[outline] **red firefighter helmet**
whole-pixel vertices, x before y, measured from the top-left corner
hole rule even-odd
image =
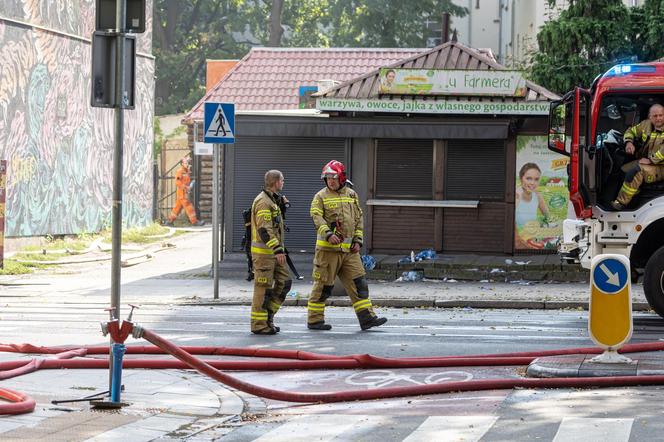
[[[332,160],[323,167],[321,177],[323,180],[328,177],[338,178],[340,185],[341,186],[345,185],[347,180],[345,170],[345,166],[340,162],[336,160]]]

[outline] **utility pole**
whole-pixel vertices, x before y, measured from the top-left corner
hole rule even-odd
[[[91,82],[92,86],[91,107],[114,108],[113,182],[111,208],[112,226],[111,297],[109,310],[110,314],[109,322],[101,325],[104,335],[110,334],[109,363],[109,383],[110,401],[96,403],[103,408],[119,408],[124,404],[120,401],[122,360],[125,350],[124,341],[128,335],[120,333],[121,291],[121,257],[123,198],[124,109],[134,109],[135,89],[135,61],[136,51],[135,36],[127,33],[145,32],[145,0],[96,0],[96,28],[92,40],[92,69]],[[128,15],[128,6],[132,7]]]

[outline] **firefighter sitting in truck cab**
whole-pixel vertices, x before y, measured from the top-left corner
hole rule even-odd
[[[643,182],[652,183],[664,180],[664,106],[655,103],[649,110],[648,119],[628,129],[624,134],[625,148],[627,154],[634,155],[638,158],[622,167],[625,172],[625,179],[616,199],[611,202],[612,209],[618,211],[624,209],[638,192]]]

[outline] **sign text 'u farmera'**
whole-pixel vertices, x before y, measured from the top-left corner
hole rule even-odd
[[[520,71],[502,70],[457,70],[380,68],[380,82],[379,93],[384,94],[432,95],[465,95],[524,97],[526,93],[526,82]]]

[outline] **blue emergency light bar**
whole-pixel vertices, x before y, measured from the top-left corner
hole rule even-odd
[[[652,73],[656,72],[656,67],[651,65],[635,64],[621,64],[613,67],[603,75],[606,76],[612,76],[628,74],[633,73]]]

